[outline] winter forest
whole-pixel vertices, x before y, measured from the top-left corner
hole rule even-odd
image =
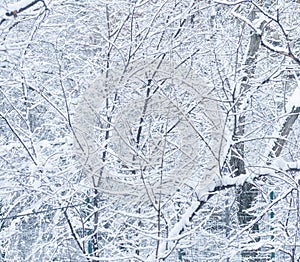
[[[135,261],[235,262],[242,261],[300,261],[300,2],[291,0],[27,0],[2,0],[0,4],[0,261],[58,261],[62,262]]]

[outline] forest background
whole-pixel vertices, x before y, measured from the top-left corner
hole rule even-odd
[[[0,2],[0,223],[0,261],[300,261],[299,229],[300,217],[300,122],[298,118],[300,111],[299,67],[300,63],[300,5],[297,1],[281,0],[240,1],[212,0],[137,0],[133,1],[63,0],[8,0]]]

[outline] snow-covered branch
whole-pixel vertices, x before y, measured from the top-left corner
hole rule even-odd
[[[152,262],[153,261],[158,261],[168,256],[169,252],[170,245],[167,245],[168,242],[174,241],[174,238],[180,239],[183,234],[184,236],[186,226],[190,225],[193,219],[201,209],[208,201],[212,197],[218,192],[229,188],[242,186],[246,182],[251,182],[255,177],[247,175],[239,175],[241,176],[234,177],[226,176],[221,178],[221,179],[216,176],[215,180],[208,181],[203,185],[199,186],[196,190],[198,200],[191,203],[190,206],[184,213],[176,224],[170,230],[168,239],[164,239],[159,248],[159,251],[157,257],[155,257],[155,252],[153,252],[151,256],[148,257],[146,261]]]
[[[17,17],[18,14],[23,12],[41,2],[45,8],[47,8],[44,0],[24,0],[11,4],[10,4],[5,7],[4,6],[0,7],[0,18],[2,18],[0,21],[0,25],[2,25],[5,21],[9,19],[9,17]]]

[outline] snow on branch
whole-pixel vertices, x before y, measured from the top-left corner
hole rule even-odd
[[[272,207],[274,206],[283,199],[285,198],[292,192],[293,188],[290,188],[290,189],[280,195],[275,199],[267,206],[264,209],[260,214],[259,216],[258,216],[246,226],[241,229],[241,230],[235,234],[230,238],[228,243],[230,244],[239,237],[243,235],[243,233],[252,228],[253,226],[254,225],[262,219],[264,215],[269,213]]]
[[[28,148],[23,140],[18,133],[11,124],[8,120],[6,116],[4,116],[1,112],[0,114],[0,118],[3,119],[11,131],[12,132],[28,154],[30,158],[36,167],[38,165],[36,160],[34,154],[30,152],[30,149]]]
[[[185,231],[185,227],[189,225],[193,218],[197,213],[210,198],[215,195],[216,192],[229,188],[241,186],[246,182],[250,182],[255,178],[248,175],[241,175],[236,177],[231,177],[227,176],[220,178],[216,176],[216,178],[206,183],[200,187],[196,188],[198,199],[197,201],[192,202],[190,206],[185,212],[176,224],[172,228],[169,233],[169,238],[165,239],[161,244],[158,251],[157,257],[155,259],[155,253],[148,257],[146,261],[158,261],[165,258],[169,255],[169,251],[167,243],[169,241],[174,241],[175,238],[180,239],[182,235],[183,235]]]
[[[238,19],[244,22],[249,26],[259,35],[261,35],[262,32],[261,31],[258,27],[257,29],[257,26],[247,18],[242,15],[238,13],[234,10],[233,10],[231,14]]]
[[[285,145],[288,140],[288,137],[295,123],[299,116],[300,112],[300,86],[298,85],[293,94],[289,98],[287,105],[287,109],[291,112],[284,117],[286,118],[279,122],[279,129],[278,127],[273,136],[278,138],[272,139],[269,147],[266,152],[267,161],[264,163],[265,167],[261,168],[259,172],[259,176],[264,177],[272,175],[277,172],[300,172],[300,160],[289,162],[280,157]],[[300,178],[300,174],[299,177],[294,181],[299,184]]]
[[[287,171],[300,171],[300,160],[294,161],[286,161],[280,157],[275,159],[274,159],[272,163],[273,163],[273,166],[277,167],[278,170]]]
[[[287,140],[287,138],[294,124],[298,118],[300,113],[300,106],[295,106],[295,104],[292,108],[290,113],[289,113],[282,126],[282,128],[280,132],[280,137],[276,139],[273,143],[272,149],[271,150],[268,156],[269,159],[276,157],[279,157],[284,146]]]
[[[0,21],[0,25],[1,25],[10,17],[16,17],[17,15],[18,14],[26,10],[40,2],[44,4],[43,5],[46,9],[46,5],[44,1],[45,0],[23,0],[12,4],[10,4],[5,7],[0,7],[0,17],[2,17],[2,19]]]
[[[263,164],[266,165],[260,169],[257,178],[261,177],[272,176],[277,173],[294,172],[300,172],[300,160],[290,162],[285,160],[281,156],[282,151],[285,145],[288,140],[288,137],[295,123],[299,116],[300,112],[300,90],[299,86],[298,86],[291,97],[290,97],[286,107],[291,111],[286,116],[284,120],[279,124],[280,128],[278,128],[274,137],[278,137],[272,140],[266,154],[267,161]],[[300,184],[300,174],[297,174],[292,183]],[[279,136],[277,135],[279,132]]]
[[[224,1],[214,1],[217,3],[230,6],[235,6],[232,11],[232,15],[238,19],[242,21],[254,30],[256,34],[261,37],[261,45],[270,51],[279,54],[283,55],[290,58],[300,66],[300,59],[294,53],[291,48],[290,41],[288,35],[279,18],[279,12],[276,17],[273,16],[266,11],[256,3],[254,1],[250,1],[253,6],[259,11],[263,18],[255,19],[259,21],[252,21],[243,15],[237,12],[238,9],[242,3],[247,2],[249,3],[249,1],[238,1],[234,2]],[[283,34],[286,42],[286,48],[279,47],[275,46],[267,41],[263,37],[263,26],[267,20],[274,22],[278,27],[279,31]]]
[[[293,54],[289,47],[288,50],[284,49],[285,48],[276,47],[272,45],[266,41],[262,38],[261,45],[270,51],[286,56],[290,58],[295,61],[299,66],[300,64],[300,59]]]
[[[239,5],[240,4],[249,2],[248,0],[244,0],[236,1],[232,2],[224,0],[216,0],[213,2],[220,4],[231,6],[235,5]]]

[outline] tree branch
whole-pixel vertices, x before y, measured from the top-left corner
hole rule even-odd
[[[37,166],[37,163],[33,156],[26,145],[25,144],[17,133],[7,119],[2,113],[0,113],[0,117],[5,121],[9,128],[19,141],[22,145],[35,165]]]
[[[12,9],[5,13],[5,16],[9,17],[13,16],[16,17],[18,13],[20,13],[26,10],[35,5],[39,2],[42,2],[46,10],[47,8],[47,7],[44,1],[45,0],[35,0],[31,2],[28,3],[28,0],[27,1],[25,0],[25,1],[17,3],[19,7],[20,5],[21,7],[19,9],[15,9],[16,4],[13,4],[8,7],[8,9]],[[0,21],[0,25],[1,25],[8,19],[4,18]],[[22,6],[23,4],[25,6]]]

